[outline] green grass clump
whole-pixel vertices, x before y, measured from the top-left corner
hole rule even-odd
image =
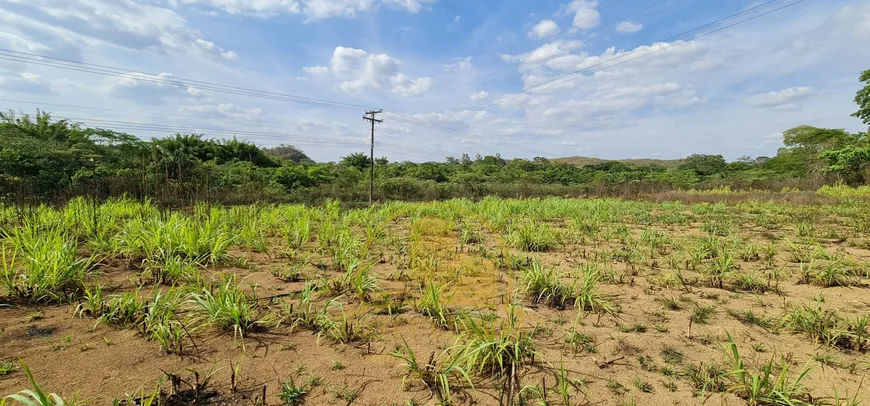
[[[703,363],[698,365],[689,365],[684,368],[682,374],[693,386],[695,395],[704,397],[709,393],[725,392],[726,388],[726,370],[717,364],[709,363]]]
[[[14,366],[13,362],[9,361],[0,361],[0,377],[8,375],[10,373],[14,370]]]
[[[61,302],[80,294],[84,289],[86,279],[91,273],[94,267],[94,258],[78,258],[78,245],[65,236],[62,230],[45,230],[29,232],[17,228],[11,238],[11,248],[5,241],[0,248],[0,283],[11,297],[32,302]]]
[[[205,318],[205,323],[217,326],[224,331],[231,331],[237,337],[242,337],[249,331],[262,324],[259,312],[258,297],[255,290],[248,294],[238,285],[234,283],[234,278],[230,278],[226,283],[212,290],[206,289],[199,293],[191,294],[191,302],[199,307]]]
[[[57,394],[44,391],[36,381],[31,371],[25,363],[21,360],[21,366],[25,373],[28,381],[33,389],[22,390],[16,394],[9,395],[0,400],[0,406],[6,406],[9,401],[13,401],[23,406],[74,406],[80,403],[74,399],[67,401]]]
[[[407,386],[410,380],[416,380],[422,382],[431,393],[435,395],[440,404],[450,404],[453,389],[464,383],[473,388],[473,385],[468,368],[469,363],[476,354],[467,347],[458,345],[444,351],[437,356],[433,353],[425,363],[421,362],[406,341],[403,348],[395,350],[391,355],[404,361],[408,371],[403,377],[402,381],[403,391]]]
[[[582,311],[591,312],[612,314],[616,313],[616,309],[612,302],[608,300],[599,292],[598,283],[601,279],[601,275],[597,267],[591,264],[586,264],[582,270],[582,279],[578,284],[576,288],[576,293],[575,306]]]
[[[726,391],[746,400],[749,406],[759,406],[763,405],[776,406],[791,406],[801,404],[810,404],[809,392],[800,384],[811,372],[813,368],[806,368],[798,374],[794,380],[790,380],[788,361],[775,366],[773,359],[762,365],[758,371],[752,371],[745,364],[733,339],[729,333],[729,341],[723,348],[729,360],[731,369],[726,375],[727,387]],[[778,369],[778,373],[773,372]]]
[[[562,281],[562,276],[558,274],[552,269],[545,269],[538,261],[534,261],[531,267],[523,273],[522,282],[526,293],[534,303],[542,303],[558,309],[563,309],[573,304],[576,298],[573,285],[567,283]]]
[[[315,386],[317,386],[321,381],[317,378],[311,377],[303,385],[297,385],[291,376],[281,384],[281,390],[277,396],[286,406],[296,406],[301,405],[305,402],[305,398]]]
[[[711,317],[715,314],[716,310],[715,305],[706,306],[696,305],[693,313],[691,317],[691,321],[698,324],[708,324]]]
[[[424,289],[419,300],[416,302],[415,307],[418,312],[428,317],[439,327],[445,329],[451,329],[455,327],[454,322],[454,314],[447,306],[450,297],[445,295],[446,286],[432,282],[427,285]]]
[[[731,316],[743,323],[749,325],[755,325],[764,329],[770,329],[775,327],[775,322],[772,318],[757,314],[751,310],[737,311],[729,309],[728,312]]]
[[[529,252],[544,252],[549,251],[555,248],[559,245],[559,237],[558,233],[547,226],[542,224],[537,224],[533,222],[529,222],[513,228],[508,235],[506,239],[511,246]]]
[[[796,305],[789,311],[783,315],[780,319],[778,327],[796,333],[802,334],[818,343],[826,345],[846,347],[850,347],[851,343],[848,336],[840,327],[841,317],[834,311],[828,310],[823,308],[819,299],[814,306],[804,305]]]

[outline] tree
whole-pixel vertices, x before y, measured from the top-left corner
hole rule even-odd
[[[867,85],[857,92],[854,101],[859,105],[859,110],[851,115],[860,119],[866,125],[870,126],[870,70],[864,70],[858,79]]]
[[[821,155],[827,162],[829,166],[824,170],[827,172],[832,172],[840,174],[848,183],[854,184],[863,183],[870,180],[867,176],[870,169],[870,146],[858,147],[850,145],[841,149],[824,151]]]
[[[851,143],[853,139],[851,135],[843,129],[833,129],[821,128],[805,125],[789,129],[783,132],[783,143],[786,147],[780,149],[771,166],[783,172],[791,172],[798,176],[802,176],[821,172],[825,164],[820,155],[823,151],[840,148]]]
[[[677,168],[681,170],[694,170],[699,176],[708,176],[724,172],[727,167],[727,163],[722,155],[714,155],[694,154],[684,159],[684,161]]]
[[[786,130],[783,134],[783,144],[788,147],[804,149],[808,154],[817,154],[824,150],[830,149],[839,148],[847,144],[852,140],[852,136],[848,132],[843,129],[835,129],[819,128],[805,125]]]
[[[353,153],[347,156],[346,156],[341,159],[341,163],[342,165],[354,167],[362,171],[369,168],[370,162],[369,157],[362,153]]]

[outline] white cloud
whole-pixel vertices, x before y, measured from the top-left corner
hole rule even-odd
[[[263,113],[262,109],[258,108],[247,109],[237,106],[232,103],[221,103],[219,104],[200,104],[189,106],[182,106],[177,109],[181,113],[195,115],[204,118],[222,118],[237,119],[250,121],[263,120]]]
[[[0,89],[15,93],[46,95],[55,93],[51,89],[50,83],[38,74],[28,72],[24,72],[16,74],[5,74],[0,70]]]
[[[540,39],[554,35],[559,29],[557,23],[552,20],[542,20],[532,28],[532,30],[528,33],[529,37],[533,38]]]
[[[643,28],[643,25],[639,23],[628,21],[624,21],[617,24],[616,29],[618,32],[625,33],[635,33],[639,31]]]
[[[310,21],[337,17],[350,18],[355,18],[361,13],[373,11],[381,5],[403,9],[411,13],[418,13],[436,0],[168,0],[170,4],[176,3],[204,8],[213,11],[220,11],[232,15],[245,15],[261,17],[270,17],[285,14],[302,14],[306,17],[306,21]]]
[[[426,8],[426,4],[434,3],[438,0],[381,0],[384,2],[382,3],[398,6],[412,13],[417,13]]]
[[[595,0],[574,0],[567,6],[567,10],[574,13],[573,27],[582,30],[589,30],[600,25],[601,21],[600,13],[596,8],[599,3]]]
[[[264,17],[287,13],[292,14],[300,13],[301,9],[299,2],[295,0],[173,0],[184,5],[190,5],[199,6],[215,10],[221,10],[228,14],[235,15],[251,15]]]
[[[434,80],[428,77],[423,77],[415,79],[411,79],[401,73],[398,74],[390,78],[393,92],[403,97],[416,96],[420,95],[428,91],[434,86]]]
[[[767,109],[784,111],[793,110],[800,108],[795,103],[806,99],[817,94],[816,90],[811,87],[794,87],[781,90],[758,94],[747,97],[744,101],[749,106],[753,108]]]
[[[485,99],[489,97],[489,93],[485,91],[478,91],[480,92],[473,93],[469,98],[473,101],[477,101]]]
[[[17,0],[11,0],[6,5],[0,4],[0,26],[4,26],[4,37],[18,43],[19,47],[34,48],[24,37],[41,38],[52,38],[50,42],[42,44],[41,48],[55,49],[104,46],[127,50],[189,55],[194,53],[226,59],[233,59],[237,57],[236,53],[222,48],[213,42],[206,40],[200,32],[191,28],[185,18],[172,10],[149,4],[138,3],[131,0],[71,0],[60,2],[49,0],[36,0],[25,2]]]
[[[450,71],[457,71],[470,70],[473,66],[472,61],[473,57],[468,57],[455,59],[455,63],[448,64],[443,66],[444,69]]]
[[[403,97],[419,95],[430,90],[434,84],[434,80],[428,77],[422,77],[413,79],[399,72],[399,65],[397,60],[385,54],[370,54],[364,50],[345,47],[339,47],[335,48],[328,67],[318,66],[302,68],[308,73],[317,76],[330,76],[339,80],[337,88],[348,94],[357,94],[365,90],[380,90],[389,89],[394,93]]]
[[[117,97],[134,101],[138,103],[147,105],[174,102],[179,99],[202,98],[202,92],[194,87],[189,86],[169,73],[163,73],[156,75],[150,75],[134,73],[130,73],[115,77],[111,77],[104,80],[104,85],[98,91]]]

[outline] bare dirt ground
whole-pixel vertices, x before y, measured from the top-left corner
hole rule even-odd
[[[528,210],[534,203],[516,207],[504,226],[485,212],[446,211],[425,213],[415,204],[410,212],[380,223],[383,234],[365,252],[378,286],[364,297],[332,294],[325,286],[343,274],[319,245],[316,230],[301,252],[311,254],[302,262],[300,281],[288,282],[270,272],[301,261],[284,257],[288,245],[281,236],[269,236],[267,252],[237,247],[228,253],[245,261],[199,268],[205,279],[234,275],[249,293],[255,284],[259,311],[272,315],[270,322],[239,336],[190,321],[192,339],[181,354],[167,354],[136,327],[124,328],[75,314],[76,304],[32,304],[15,299],[0,307],[0,361],[24,360],[44,389],[94,405],[107,405],[161,388],[170,391],[169,373],[182,379],[180,390],[197,380],[207,382],[194,404],[245,405],[268,404],[294,404],[278,398],[288,377],[298,385],[316,377],[318,381],[298,404],[349,405],[438,404],[437,398],[394,353],[402,353],[406,342],[422,363],[469,337],[461,328],[441,328],[419,308],[424,286],[434,282],[445,286],[444,304],[456,315],[462,310],[503,327],[513,301],[519,329],[533,336],[535,357],[521,364],[515,404],[564,404],[558,385],[564,382],[569,404],[624,405],[745,405],[748,400],[738,391],[725,391],[734,385],[723,373],[733,369],[723,348],[731,335],[747,368],[755,373],[771,361],[777,374],[786,366],[790,382],[805,368],[813,369],[799,385],[807,390],[801,400],[816,404],[839,404],[836,399],[870,398],[870,382],[863,382],[870,368],[870,356],[849,321],[870,315],[870,257],[866,229],[853,226],[869,220],[855,217],[860,208],[838,209],[839,204],[814,206],[782,205],[691,206],[668,204],[602,202],[622,207],[615,216],[601,220],[591,214],[588,202],[574,208],[569,200],[565,211],[553,215]],[[558,279],[569,285],[582,279],[581,268],[592,263],[601,270],[596,294],[614,306],[614,312],[586,311],[569,304],[564,310],[536,302],[526,289],[525,266],[505,265],[528,258],[558,272]],[[292,323],[284,308],[296,302],[307,281],[321,281],[313,302],[319,307],[334,298],[361,337],[346,344]],[[472,385],[454,375],[451,401],[456,404],[498,405],[506,387],[496,373],[471,372]],[[803,305],[835,314],[842,341],[827,342],[789,324],[784,316]],[[133,291],[141,284],[141,268],[118,257],[102,261],[97,278],[107,296]],[[513,225],[526,222],[555,233],[551,248],[531,251],[517,242]],[[11,394],[29,386],[22,368],[16,367],[0,378],[0,394]],[[850,269],[835,286],[811,276],[830,265]],[[717,257],[693,257],[706,240],[719,245]],[[481,241],[462,242],[462,220],[468,220]],[[144,283],[139,294],[144,297],[165,286]],[[756,276],[753,284],[741,285],[741,277]],[[722,265],[723,246],[733,261]],[[710,275],[717,265],[725,268],[720,277]],[[700,376],[708,368],[713,368],[709,381]],[[330,314],[340,318],[340,309],[333,307]]]

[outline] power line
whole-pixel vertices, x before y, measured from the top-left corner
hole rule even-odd
[[[554,155],[549,152],[512,143],[494,138],[482,136],[478,134],[474,134],[451,128],[419,119],[413,117],[392,112],[386,112],[394,120],[430,129],[437,131],[454,133],[465,137],[482,140],[489,141],[489,144],[496,146],[509,146],[545,155]],[[383,134],[385,135],[394,134],[394,132]]]
[[[568,46],[564,48],[558,48],[542,54],[538,54],[531,52],[520,60],[514,61],[506,61],[509,65],[492,72],[487,73],[486,78],[479,81],[475,80],[470,83],[470,87],[478,87],[485,83],[489,83],[501,78],[505,78],[515,64],[522,64],[532,59],[537,59],[530,66],[538,65],[544,63],[557,56],[575,49],[584,45],[583,43],[572,46]],[[670,0],[661,0],[652,5],[634,12],[626,16],[593,30],[587,31],[577,38],[584,38],[620,23]],[[642,21],[677,6],[692,0],[681,0],[681,1],[656,11],[637,20]],[[619,2],[618,1],[601,8],[598,12],[602,11]],[[608,38],[614,32],[611,32],[603,36],[594,38],[596,39]],[[554,36],[564,31],[564,29],[560,28],[550,36]],[[458,78],[458,76],[453,80],[445,83],[454,83]],[[580,20],[582,20],[596,13],[591,13]],[[503,60],[495,57],[492,62]],[[444,89],[444,83],[442,83],[440,89]],[[486,65],[491,65],[494,63],[490,63]]]
[[[136,110],[117,109],[55,103],[36,102],[19,100],[5,99],[0,99],[0,102],[8,102],[60,107],[89,110],[119,112],[143,115],[152,115],[164,117],[181,117],[203,119],[199,116],[184,114],[177,114]],[[74,121],[79,121],[84,120],[94,122],[100,122],[106,125],[128,125],[144,125],[153,126],[156,124],[140,123],[103,119],[70,119]],[[292,134],[245,131],[244,132],[250,135],[268,138],[275,138],[300,137]],[[233,118],[234,121],[242,121],[260,124],[294,125],[299,123],[277,121],[255,120],[240,118]],[[166,131],[205,131],[195,126],[176,126],[160,124]],[[420,150],[415,148],[400,144],[383,141],[381,142],[387,145],[392,145],[407,151],[415,151],[422,154],[426,154],[430,151]],[[208,129],[208,132],[236,134],[243,135],[241,130]],[[348,138],[342,138],[341,141],[350,142]],[[423,157],[423,159],[431,159],[431,157]],[[413,157],[421,157],[421,155],[417,155]],[[359,142],[357,139],[352,142]]]
[[[528,65],[529,67],[543,64],[564,53],[569,53],[585,44],[582,43],[574,45],[569,45],[563,48],[557,48],[543,54],[538,54],[531,52],[521,59],[517,61],[512,62],[507,66],[492,73],[487,74],[486,79],[479,81],[474,81],[470,84],[474,87],[478,87],[486,83],[490,83],[494,81],[508,76],[513,73],[511,69],[515,65],[521,65],[530,60],[534,59],[534,61]],[[584,38],[625,21],[634,16],[664,3],[670,0],[662,0],[654,4],[643,9],[637,11],[623,18],[594,30],[588,31],[578,38]],[[675,7],[692,0],[682,0],[656,11],[637,20],[642,21]],[[614,34],[615,30],[594,39],[598,40],[607,38]]]
[[[506,101],[511,100],[575,80],[583,76],[574,76],[582,72],[593,73],[601,71],[633,61],[683,44],[690,43],[690,41],[683,41],[664,46],[660,48],[617,63],[592,72],[587,72],[592,68],[606,64],[632,54],[631,52],[621,54],[621,55],[576,71],[562,75],[534,86],[529,90],[523,92],[503,96],[492,101],[467,109],[467,111],[473,111],[478,110]],[[704,25],[657,42],[664,43],[676,39],[685,35],[731,19],[757,9],[782,0],[771,0],[767,2]],[[764,13],[756,15],[734,23],[695,36],[693,40],[719,32],[735,26],[770,14],[806,1],[807,0],[799,0],[797,1]],[[565,78],[569,79],[544,87],[540,87],[552,83]]]
[[[165,134],[169,132],[187,132],[196,133],[201,132],[226,136],[231,135],[244,135],[293,141],[295,143],[299,142],[314,146],[340,146],[348,144],[366,145],[365,141],[361,139],[316,137],[284,133],[276,133],[240,130],[226,129],[202,128],[191,126],[185,126],[111,120],[70,117],[60,117],[68,120],[97,127],[112,127],[132,131]],[[398,154],[431,161],[432,157],[395,150],[389,151]],[[409,149],[405,146],[384,142],[384,144],[403,149]]]
[[[373,198],[374,166],[374,152],[375,130],[376,123],[382,123],[384,121],[376,118],[377,114],[381,114],[384,110],[373,110],[371,111],[366,111],[363,119],[371,123],[370,160],[370,173],[369,196],[369,206],[373,205]]]
[[[511,100],[575,80],[583,76],[574,76],[582,72],[594,73],[618,66],[689,42],[685,41],[675,43],[658,49],[594,71],[588,72],[589,69],[603,65],[631,54],[625,53],[621,55],[593,65],[555,78],[537,85],[531,89],[523,92],[505,95],[489,102],[456,112],[442,119],[449,119],[466,112],[481,110],[491,106]],[[781,0],[772,0],[692,29],[658,42],[660,43],[669,41],[685,35],[723,22],[776,2]],[[807,0],[799,0],[797,1],[764,13],[756,15],[720,28],[697,35],[693,39],[699,38],[717,33],[735,26],[799,4]],[[567,77],[567,80],[545,87],[540,87]],[[433,123],[422,120],[417,120],[423,122],[418,125],[434,125]]]
[[[259,90],[177,77],[168,77],[157,74],[66,59],[0,48],[0,60],[12,61],[32,64],[54,68],[114,77],[127,78],[177,87],[193,87],[204,90],[281,101],[338,109],[353,110],[365,109],[365,106],[313,98]]]

